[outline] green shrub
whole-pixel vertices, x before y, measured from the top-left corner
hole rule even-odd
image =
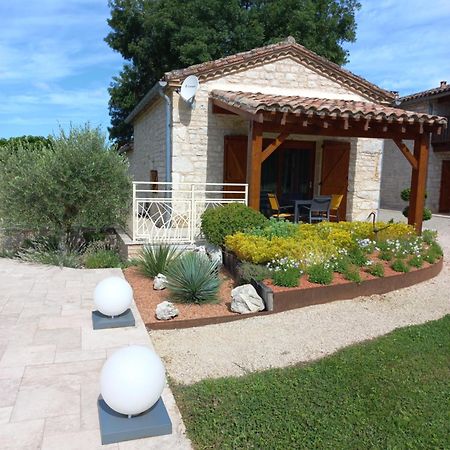
[[[166,271],[167,281],[167,288],[171,294],[171,298],[176,302],[185,303],[194,303],[198,304],[216,302],[220,282],[218,274],[218,263],[209,259],[206,255],[195,252],[185,252],[168,266]]]
[[[431,219],[432,215],[432,213],[430,209],[426,207],[424,207],[423,214],[423,221],[426,221]],[[409,205],[403,209],[402,213],[404,217],[408,218],[409,212]]]
[[[38,151],[30,151],[29,146],[19,144],[12,152],[10,146],[1,150],[9,154],[4,163],[0,164],[0,215],[4,224],[8,226],[29,228],[35,230],[43,228],[54,232],[63,241],[66,235],[71,235],[78,230],[84,228],[101,229],[118,223],[123,224],[128,216],[131,197],[131,184],[126,159],[111,149],[105,136],[99,129],[86,126],[71,128],[67,133],[61,129],[58,135],[51,138],[51,145],[41,144]]]
[[[341,255],[338,257],[333,259],[332,263],[333,265],[333,270],[338,273],[342,274],[346,272],[351,262],[347,255]]]
[[[61,251],[45,248],[45,246],[38,246],[25,249],[18,252],[17,256],[20,260],[24,261],[56,266],[74,268],[78,268],[82,266],[82,258],[80,253],[69,249],[61,250]]]
[[[262,281],[265,279],[270,278],[271,274],[269,269],[265,265],[249,263],[250,262],[243,262],[239,268],[239,273],[240,281],[245,284],[250,283],[252,279],[258,281]]]
[[[364,250],[359,247],[354,246],[356,247],[351,248],[348,253],[348,257],[351,263],[359,267],[360,267],[364,266],[367,262],[367,258],[365,253]]]
[[[437,237],[437,233],[436,231],[425,229],[427,230],[423,230],[422,234],[422,238],[425,243],[429,245],[436,241]]]
[[[282,219],[270,218],[267,224],[262,228],[256,228],[249,231],[249,234],[260,236],[270,239],[277,237],[294,237],[298,231],[299,226],[288,221]]]
[[[404,202],[409,202],[410,198],[410,193],[411,189],[410,188],[406,188],[402,190],[400,195],[402,200],[406,201]],[[427,197],[427,193],[425,193],[425,200]]]
[[[110,268],[121,267],[121,259],[119,255],[115,250],[102,249],[97,251],[87,252],[84,256],[84,266],[89,269],[102,268]]]
[[[389,251],[385,250],[381,250],[378,256],[381,260],[387,261],[391,261],[393,258],[393,254]]]
[[[394,271],[399,272],[403,272],[405,273],[410,271],[409,267],[404,261],[400,259],[396,259],[391,265],[391,267]]]
[[[207,209],[201,216],[201,229],[206,238],[210,243],[221,246],[224,244],[224,240],[226,236],[241,232],[258,228],[262,228],[270,222],[259,212],[240,203],[230,203],[225,206]]]
[[[330,266],[326,264],[316,264],[309,267],[307,271],[308,275],[308,281],[313,283],[322,284],[326,285],[331,283],[333,278],[333,272]]]
[[[279,270],[272,272],[272,279],[274,284],[278,286],[289,287],[297,287],[298,285],[301,272],[298,268],[287,268]]]
[[[367,270],[367,272],[374,276],[379,277],[384,277],[385,272],[384,267],[382,263],[376,263],[368,266],[366,270]]]
[[[418,268],[422,267],[423,263],[423,258],[420,256],[416,256],[418,255],[414,256],[408,261],[408,264],[412,267]]]
[[[444,255],[441,247],[440,246],[437,242],[432,242],[428,249],[426,251],[423,257],[424,260],[431,264],[433,264]]]
[[[155,246],[147,245],[142,248],[139,254],[138,261],[138,266],[142,274],[151,278],[155,277],[159,274],[165,274],[169,266],[178,258],[179,254],[176,248],[165,244]]]
[[[440,245],[435,241],[431,243],[428,251],[433,253],[435,254],[437,258],[439,258],[443,256],[443,251]]]
[[[58,243],[53,236],[40,236],[35,239],[27,241],[26,246],[17,252],[17,256],[20,260],[49,265],[54,265],[62,267],[78,268],[82,266],[82,255],[85,249],[84,240],[73,236],[64,240],[63,242]]]
[[[359,267],[352,266],[348,266],[347,270],[343,273],[345,279],[357,283],[361,283],[361,275],[360,277]]]

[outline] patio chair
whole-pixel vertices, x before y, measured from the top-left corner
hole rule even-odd
[[[312,199],[310,207],[305,206],[303,207],[309,210],[309,223],[327,221],[329,221],[330,212],[330,208],[331,198],[324,198],[316,197]]]
[[[271,211],[271,217],[275,217],[275,218],[279,219],[294,220],[293,206],[280,206],[277,196],[273,193],[269,193],[268,196],[269,203]]]
[[[330,211],[330,218],[335,217],[337,222],[341,221],[340,220],[339,213],[339,208],[341,204],[343,199],[343,195],[341,194],[334,194],[331,196]]]

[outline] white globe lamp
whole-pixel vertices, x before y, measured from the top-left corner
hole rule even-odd
[[[148,347],[134,345],[117,350],[105,363],[102,369],[100,382],[102,398],[112,410],[129,417],[140,414],[150,409],[159,400],[165,385],[165,369],[158,355]]]
[[[120,277],[112,276],[114,277],[109,277],[101,281],[96,287],[94,293],[94,302],[99,312],[106,316],[114,317],[123,314],[131,305],[133,297],[133,292],[131,286],[127,281]]]

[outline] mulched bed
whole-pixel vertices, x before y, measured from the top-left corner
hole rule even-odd
[[[153,280],[141,274],[138,268],[133,266],[123,270],[125,277],[133,289],[135,302],[145,324],[162,323],[155,316],[156,305],[165,300],[170,301],[170,293],[166,290],[153,290]],[[207,304],[201,305],[177,303],[176,306],[179,311],[179,315],[170,321],[172,322],[183,320],[198,319],[212,317],[235,316],[241,315],[230,310],[231,298],[231,291],[234,287],[233,280],[226,270],[222,269],[220,273],[221,283],[219,294],[219,302],[215,304]]]
[[[169,321],[161,321],[155,318],[156,305],[165,300],[170,301],[170,293],[166,290],[153,290],[153,280],[141,274],[137,267],[133,266],[123,270],[125,277],[132,287],[134,292],[134,298],[138,309],[145,324],[151,328],[153,324],[158,324],[158,328],[169,326],[171,328],[177,328],[176,323],[186,322],[184,326],[194,326],[207,324],[209,318],[211,323],[216,323],[246,317],[250,315],[241,315],[230,310],[231,298],[231,291],[234,286],[234,280],[226,269],[222,268],[220,272],[221,283],[218,303],[200,305],[176,303],[180,315]],[[314,288],[321,288],[325,285],[308,282],[306,274],[300,278],[298,288],[276,287],[270,279],[263,282],[275,293]],[[392,262],[380,260],[373,254],[371,259],[384,265],[385,273],[384,278],[404,275],[402,273],[394,271],[390,266]],[[327,286],[350,284],[354,282],[345,279],[342,274],[334,273],[332,284]],[[362,281],[372,280],[378,278],[361,269],[360,273]],[[430,263],[424,262],[422,269],[429,267]],[[412,267],[409,272],[420,270]]]

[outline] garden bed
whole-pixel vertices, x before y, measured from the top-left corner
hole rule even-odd
[[[219,294],[219,303],[201,305],[176,303],[180,315],[175,318],[167,321],[156,320],[155,310],[158,303],[171,299],[167,290],[158,291],[153,289],[153,280],[141,274],[136,267],[130,267],[124,270],[125,277],[133,288],[136,305],[147,328],[152,329],[180,329],[222,323],[304,307],[363,296],[382,294],[416,284],[432,278],[439,274],[443,266],[443,257],[434,264],[424,263],[423,267],[419,269],[412,268],[410,272],[406,273],[395,272],[386,264],[385,277],[378,278],[366,273],[364,281],[359,284],[346,280],[339,274],[335,273],[333,283],[325,286],[308,282],[305,276],[300,279],[299,288],[290,288],[275,286],[269,279],[262,283],[267,289],[267,293],[273,296],[273,310],[243,315],[230,311],[231,291],[235,284],[229,272],[237,273],[236,265],[228,266],[232,263],[237,264],[238,260],[229,253],[224,261],[227,266],[221,272],[221,288]],[[264,299],[267,305],[267,297]]]
[[[138,268],[134,266],[123,270],[126,279],[132,286],[136,305],[147,328],[152,329],[168,329],[187,328],[199,326],[232,321],[251,316],[265,314],[261,313],[251,314],[243,316],[230,310],[231,296],[231,291],[234,287],[233,280],[226,269],[222,269],[220,274],[221,282],[221,287],[219,293],[219,302],[201,305],[191,304],[183,304],[177,303],[176,306],[179,311],[179,316],[167,321],[158,320],[155,315],[156,305],[166,300],[170,300],[170,293],[166,290],[153,290],[153,280],[141,274]]]

